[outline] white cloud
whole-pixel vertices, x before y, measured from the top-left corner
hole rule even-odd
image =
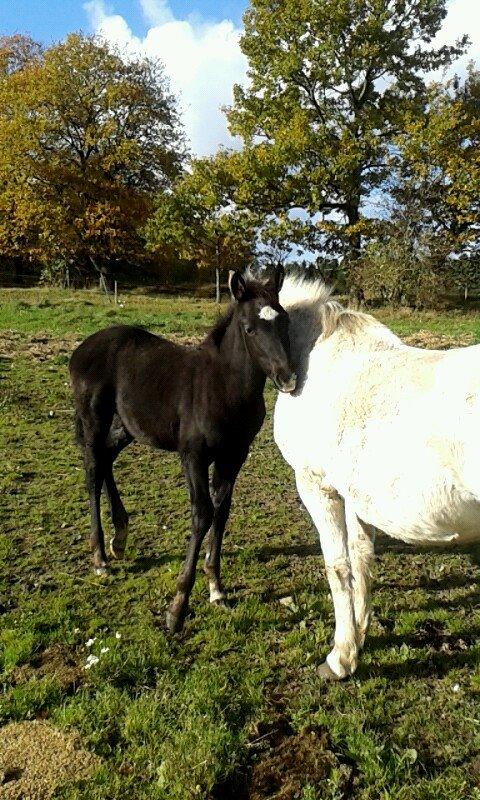
[[[161,25],[174,19],[173,14],[168,4],[167,0],[140,0],[140,4],[142,9],[143,15],[147,23],[154,25]]]
[[[192,16],[184,20],[175,19],[166,0],[140,0],[144,17],[151,26],[144,38],[135,37],[123,17],[106,10],[103,0],[91,0],[83,5],[94,31],[130,54],[143,54],[161,59],[171,82],[171,88],[179,98],[185,128],[194,155],[203,155],[215,152],[219,145],[234,146],[238,143],[229,135],[225,118],[221,111],[221,106],[231,104],[233,84],[245,82],[247,62],[238,45],[242,30],[229,20],[224,20],[217,23],[202,22]]]
[[[469,37],[470,44],[464,56],[457,60],[447,71],[449,78],[455,74],[462,76],[466,74],[467,64],[472,60],[480,69],[480,3],[475,0],[450,0],[447,5],[448,12],[441,29],[435,38],[433,44],[437,46],[452,44],[466,33]],[[441,72],[435,72],[432,77],[437,79],[441,78]]]
[[[131,54],[142,54],[160,58],[171,81],[172,90],[179,96],[185,128],[194,155],[203,155],[215,152],[219,145],[238,146],[238,142],[229,135],[225,118],[220,109],[232,102],[232,88],[234,83],[245,83],[247,62],[238,45],[242,30],[229,20],[207,23],[197,15],[191,15],[183,20],[175,18],[167,0],[139,0],[143,16],[149,28],[145,36],[141,38],[134,35],[123,17],[108,10],[102,0],[90,0],[83,5],[94,31]],[[467,32],[472,42],[467,53],[448,70],[447,75],[465,75],[467,62],[473,59],[480,68],[480,2],[472,0],[450,0],[446,19],[434,43],[438,46],[453,42]],[[439,72],[428,77],[440,79]]]

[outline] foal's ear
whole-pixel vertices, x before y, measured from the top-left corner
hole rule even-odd
[[[285,275],[284,266],[280,263],[275,270],[274,279],[274,283],[277,294],[279,294],[281,289],[283,285]]]
[[[277,295],[279,294],[283,284],[284,280],[284,269],[283,265],[279,264],[276,268],[273,277],[268,280],[268,284],[273,288]]]
[[[241,274],[238,270],[229,270],[229,279],[228,283],[233,300],[237,302],[241,301],[244,297],[246,293],[246,284]]]

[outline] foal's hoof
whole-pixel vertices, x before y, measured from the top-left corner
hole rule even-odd
[[[115,541],[115,537],[110,540],[109,551],[110,555],[115,559],[123,559],[125,552],[125,546],[120,544]]]
[[[172,634],[179,633],[183,628],[185,616],[176,614],[168,610],[166,614],[166,622],[169,633]]]
[[[317,673],[321,680],[327,682],[340,681],[345,679],[336,674],[330,667],[327,661],[326,661],[318,668]]]
[[[107,565],[101,565],[99,566],[94,566],[94,574],[98,577],[103,578],[107,578],[109,575],[109,571]]]
[[[210,604],[215,607],[218,608],[225,610],[230,610],[230,606],[225,597],[220,597],[210,601]]]

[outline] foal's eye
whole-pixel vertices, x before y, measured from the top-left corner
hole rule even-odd
[[[245,331],[248,335],[252,335],[255,333],[255,329],[252,326],[248,325],[246,326],[245,327]]]

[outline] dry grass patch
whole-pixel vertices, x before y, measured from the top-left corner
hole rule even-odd
[[[458,335],[447,335],[425,330],[420,330],[409,335],[401,337],[405,343],[411,346],[429,349],[433,349],[448,350],[446,349],[468,346],[475,344],[475,337],[473,333],[465,333]]]
[[[0,729],[0,800],[49,800],[60,786],[88,778],[100,764],[99,759],[81,746],[78,735],[71,733],[66,734],[41,721],[13,722]]]

